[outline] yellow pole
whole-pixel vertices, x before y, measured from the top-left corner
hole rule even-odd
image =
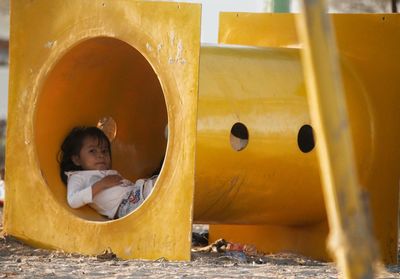
[[[346,108],[343,85],[337,58],[338,56],[334,37],[328,16],[325,12],[325,2],[320,0],[303,0],[301,13],[297,21],[297,26],[300,39],[303,44],[302,56],[305,79],[308,90],[308,96],[311,118],[316,131],[317,147],[324,193],[330,230],[329,248],[334,254],[337,263],[342,272],[344,278],[373,278],[373,265],[375,258],[375,247],[360,198],[360,189],[355,164]]]

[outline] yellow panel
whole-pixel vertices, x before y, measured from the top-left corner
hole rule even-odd
[[[295,18],[293,14],[289,14],[281,13],[277,14],[253,13],[230,13],[225,12],[220,13],[219,26],[219,32],[218,39],[219,43],[253,46],[286,47],[298,47],[298,38],[295,26]]]
[[[397,78],[400,65],[394,62],[398,60],[400,45],[398,38],[400,34],[400,15],[394,14],[370,14],[348,15],[331,15],[335,29],[342,67],[344,85],[347,93],[347,100],[360,182],[368,192],[366,199],[370,200],[372,212],[374,232],[380,244],[380,248],[383,259],[386,263],[397,263],[397,229],[398,189],[400,154],[397,141],[398,133],[397,124],[400,120],[400,113],[397,108],[400,102],[397,96],[400,88]],[[294,36],[287,37],[285,33],[294,34],[295,26],[294,15],[268,14],[253,14],[223,13],[220,18],[221,29],[219,38],[221,43],[234,44],[241,44],[266,47],[286,46],[298,44]],[[256,21],[258,26],[268,26],[268,32],[252,27]],[[275,22],[287,21],[282,30]],[[351,115],[358,115],[357,119]]]
[[[5,231],[33,245],[93,255],[110,247],[120,258],[138,258],[155,259],[163,257],[173,260],[189,260],[194,180],[194,170],[200,26],[200,6],[189,4],[124,1],[41,0],[37,1],[20,0],[11,2],[10,76],[9,117],[7,136],[7,201],[4,215]],[[131,179],[149,176],[166,153],[166,159],[153,193],[138,210],[117,221],[106,221],[90,209],[71,210],[66,203],[66,190],[59,177],[57,157],[62,140],[72,127],[78,125],[95,125],[103,117],[112,117],[117,123],[117,135],[112,144],[114,168],[121,170],[122,174]],[[169,131],[168,144],[163,134],[167,121]]]

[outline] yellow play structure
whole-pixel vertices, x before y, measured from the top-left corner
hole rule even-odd
[[[265,253],[289,251],[320,259],[329,260],[325,242],[329,231],[316,148],[325,141],[316,131],[310,115],[307,79],[316,80],[320,72],[308,75],[300,51],[308,45],[299,41],[294,14],[264,14],[224,13],[220,15],[219,45],[200,45],[200,24],[201,8],[198,4],[113,0],[53,0],[11,1],[10,88],[6,159],[6,199],[4,217],[5,232],[35,246],[93,255],[110,248],[120,258],[190,260],[191,223],[210,223],[210,240],[222,237],[230,241],[254,244]],[[379,254],[385,263],[397,263],[397,222],[400,155],[397,125],[400,119],[399,74],[400,19],[398,15],[364,14],[360,15],[331,15],[339,51],[338,61],[344,88],[356,168],[354,173],[362,187],[361,194],[362,205],[371,216],[370,226],[377,241]],[[66,202],[66,189],[59,177],[57,158],[62,139],[71,128],[78,125],[96,125],[101,121],[112,134],[113,167],[132,180],[150,175],[164,156],[165,160],[154,191],[138,210],[119,220],[107,221],[88,207],[76,210],[69,208]],[[338,204],[346,204],[347,195],[338,195]],[[347,121],[345,117],[338,128],[347,130]]]

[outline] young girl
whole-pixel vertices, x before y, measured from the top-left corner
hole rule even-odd
[[[126,215],[141,205],[150,193],[157,178],[157,174],[148,179],[139,179],[134,183],[121,177],[117,171],[111,169],[111,156],[110,141],[102,131],[96,127],[75,127],[66,137],[61,147],[60,166],[60,173],[62,181],[67,185],[67,200],[69,205],[73,208],[78,208],[87,204],[101,214],[111,219],[116,219]]]

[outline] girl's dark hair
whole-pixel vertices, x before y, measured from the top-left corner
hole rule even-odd
[[[76,127],[71,130],[64,140],[62,144],[59,158],[60,172],[60,176],[65,185],[67,185],[68,176],[64,173],[67,171],[83,170],[80,166],[75,165],[72,160],[72,156],[79,155],[81,149],[85,138],[90,137],[98,140],[99,145],[106,143],[111,156],[111,149],[109,140],[102,130],[96,127],[79,126],[81,127]]]

